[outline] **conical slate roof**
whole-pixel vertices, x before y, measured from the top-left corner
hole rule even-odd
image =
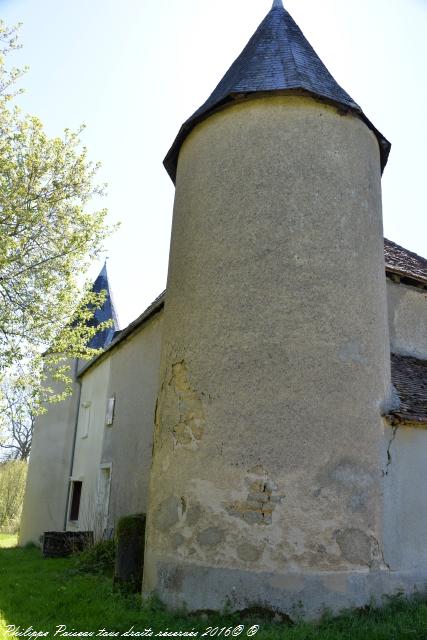
[[[94,335],[88,344],[89,347],[96,349],[105,349],[111,342],[115,333],[118,329],[118,321],[111,294],[108,277],[106,264],[105,262],[103,267],[96,279],[92,287],[92,291],[96,293],[106,291],[106,297],[102,307],[95,310],[94,316],[90,323],[91,326],[97,326],[102,322],[112,320],[112,326],[101,331]]]
[[[366,117],[358,105],[335,80],[309,43],[298,26],[283,6],[281,0],[274,0],[272,8],[260,25],[242,52],[232,65],[209,98],[182,126],[164,161],[165,168],[175,183],[179,152],[184,140],[194,127],[213,113],[236,100],[251,98],[255,93],[293,91],[305,92],[358,115],[376,135],[380,146],[381,168],[383,170],[387,161],[391,145]]]

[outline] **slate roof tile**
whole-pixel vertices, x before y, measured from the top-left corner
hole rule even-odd
[[[387,416],[392,423],[400,423],[427,424],[427,361],[410,356],[406,356],[395,354],[391,354],[391,362],[392,382],[398,394],[400,401],[400,407],[392,412]]]
[[[112,320],[112,326],[101,331],[94,335],[88,344],[91,348],[98,349],[104,349],[112,342],[115,333],[118,329],[118,323],[117,316],[112,298],[107,272],[106,263],[103,267],[92,287],[92,292],[99,293],[106,290],[106,297],[102,307],[95,310],[94,316],[90,323],[90,326],[97,326],[104,321]]]
[[[272,8],[238,57],[207,100],[182,126],[164,161],[164,165],[171,178],[175,182],[179,152],[184,140],[196,125],[216,111],[237,99],[247,99],[258,93],[292,91],[303,92],[336,105],[359,116],[375,134],[380,145],[381,169],[385,168],[391,145],[367,118],[360,107],[336,81],[320,59],[295,22],[279,0],[275,0]]]
[[[384,249],[386,270],[401,276],[411,278],[427,284],[427,259],[414,253],[395,243],[385,238],[384,243]]]

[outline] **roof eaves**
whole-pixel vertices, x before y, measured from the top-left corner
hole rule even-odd
[[[397,269],[386,264],[385,269],[386,273],[396,275],[400,277],[405,279],[415,281],[413,282],[421,284],[427,286],[427,277],[425,278],[421,276],[412,273],[408,271],[402,270]]]
[[[396,426],[403,425],[410,426],[418,428],[427,428],[427,416],[418,418],[408,416],[408,415],[396,411],[386,414],[384,417],[391,426]]]
[[[384,240],[384,249],[386,272],[397,275],[403,278],[406,278],[425,285],[427,284],[427,259],[416,253],[407,249],[400,245],[386,238]]]

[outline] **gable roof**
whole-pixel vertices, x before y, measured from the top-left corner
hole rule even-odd
[[[281,0],[275,0],[271,9],[243,50],[207,100],[182,126],[164,161],[164,166],[175,183],[179,152],[184,140],[195,126],[218,110],[233,103],[236,99],[248,99],[259,93],[284,92],[303,92],[336,105],[359,116],[375,134],[379,143],[382,171],[386,165],[391,145],[366,117],[361,108],[336,81],[323,63],[288,12],[284,9]]]
[[[395,354],[391,354],[391,364],[392,382],[398,394],[400,401],[400,407],[390,412],[387,417],[393,424],[399,423],[422,424],[427,424],[427,361],[410,356],[406,356]]]
[[[416,280],[427,285],[427,259],[387,239],[384,239],[384,248],[386,271],[404,277]]]

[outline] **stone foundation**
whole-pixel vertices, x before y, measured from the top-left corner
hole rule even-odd
[[[301,617],[308,619],[318,619],[326,609],[336,614],[346,608],[355,608],[362,607],[374,601],[381,605],[385,594],[391,595],[401,593],[408,595],[427,590],[427,571],[411,572],[395,571],[350,571],[334,572],[278,573],[260,572],[256,573],[248,571],[159,562],[157,566],[158,584],[162,601],[172,609],[178,609],[184,606],[190,611],[227,609],[237,611],[255,607],[271,609],[295,619]]]

